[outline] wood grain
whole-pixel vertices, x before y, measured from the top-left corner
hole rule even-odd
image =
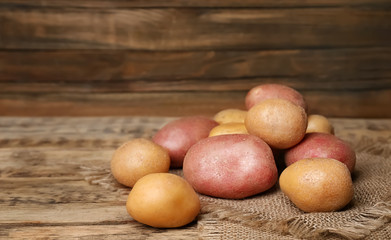
[[[242,108],[245,94],[250,88],[259,84],[273,82],[292,86],[304,94],[313,112],[329,116],[352,117],[391,117],[387,104],[390,100],[391,83],[391,24],[391,3],[385,0],[336,1],[332,0],[288,1],[252,1],[205,1],[161,0],[145,1],[97,0],[75,1],[54,0],[50,1],[5,0],[0,2],[0,114],[11,116],[101,116],[139,115],[178,116],[197,114],[211,115],[222,109],[231,107]]]
[[[0,8],[0,26],[1,32],[0,49],[121,49],[144,50],[228,50],[268,49],[325,48],[358,47],[390,46],[391,38],[391,27],[388,23],[391,18],[391,13],[388,9],[342,8],[262,9],[214,9],[194,8],[128,9],[92,9],[88,11],[76,8],[54,9],[49,8],[45,9]]]
[[[107,94],[42,94],[34,95],[22,94],[18,95],[12,94],[0,94],[0,115],[17,116],[125,116],[129,115],[138,116],[178,116],[201,115],[212,116],[221,110],[228,108],[237,108],[244,109],[244,100],[246,93],[245,91],[232,91],[212,92],[199,91],[195,92],[136,93],[129,94],[125,93]],[[322,114],[329,117],[361,117],[384,118],[390,117],[389,104],[391,101],[391,89],[385,89],[381,90],[367,91],[337,91],[331,90],[326,92],[322,91],[302,92],[309,106],[309,113],[313,113]]]
[[[309,0],[305,1],[297,0],[281,0],[277,1],[271,0],[265,0],[261,1],[255,0],[244,0],[240,1],[234,0],[227,0],[223,1],[217,0],[151,0],[147,1],[141,0],[124,1],[120,0],[91,0],[77,1],[55,0],[42,0],[38,1],[22,0],[2,0],[0,3],[0,7],[61,7],[59,8],[68,7],[76,7],[80,8],[85,7],[103,8],[112,7],[121,8],[144,7],[223,7],[227,8],[238,7],[314,7],[337,6],[341,7],[354,6],[362,7],[363,6],[389,6],[390,2],[387,0],[358,0],[354,1],[344,0]]]
[[[184,227],[176,229],[155,229],[136,222],[126,213],[125,202],[129,189],[115,183],[114,179],[109,179],[108,162],[111,154],[116,147],[112,143],[152,133],[174,118],[163,117],[91,117],[75,118],[71,117],[53,118],[44,117],[32,118],[0,117],[0,239],[32,239],[36,238],[59,239],[168,239],[198,239],[201,229],[196,221]],[[337,135],[348,141],[358,142],[351,136],[377,138],[389,141],[391,126],[391,120],[347,119],[331,119]],[[73,143],[82,139],[85,143],[77,145]],[[41,138],[46,138],[46,143],[39,144]],[[94,143],[98,140],[102,142],[98,147]],[[31,138],[31,143],[23,140],[27,138]],[[62,142],[56,141],[60,137],[64,138]],[[199,216],[200,221],[206,216]]]
[[[234,51],[161,52],[150,52],[116,51],[109,50],[95,51],[86,50],[82,51],[69,50],[51,51],[22,51],[0,52],[0,93],[52,93],[81,92],[90,93],[176,91],[216,91],[247,90],[263,82],[277,82],[289,85],[299,90],[322,90],[326,91],[332,89],[336,91],[363,90],[370,90],[391,88],[391,48],[347,48],[349,49],[297,50]]]

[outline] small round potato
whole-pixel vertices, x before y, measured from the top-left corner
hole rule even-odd
[[[317,133],[307,133],[301,142],[295,146],[291,148],[286,151],[284,156],[286,165],[288,166],[304,158],[332,158],[337,160],[345,164],[348,168],[350,172],[354,171],[356,160],[356,156],[355,152],[350,145],[346,142],[339,138],[334,135],[325,133]]]
[[[238,123],[244,123],[244,120],[247,113],[247,111],[238,109],[225,109],[215,114],[214,119],[214,120],[220,124],[231,123],[233,122]]]
[[[137,138],[124,143],[114,153],[111,160],[111,170],[112,174],[117,181],[122,184],[129,187],[133,187],[137,180],[146,175],[151,173],[168,172],[170,165],[170,158],[167,150],[147,139]]]
[[[252,107],[248,112],[245,121],[246,128],[250,134],[260,137],[273,148],[280,149],[286,149],[295,145],[301,141],[305,134],[307,123],[307,116],[303,108],[285,99],[267,99]]]
[[[209,136],[210,137],[219,135],[230,134],[248,134],[247,130],[244,124],[245,123],[231,122],[229,123],[227,123],[221,124],[215,127],[210,131]]]
[[[320,132],[332,134],[334,133],[333,127],[330,122],[325,116],[314,114],[308,116],[308,123],[306,133],[315,132]]]
[[[190,148],[184,160],[183,171],[185,177],[197,192],[216,197],[232,199],[240,199],[254,195],[265,191],[274,186],[278,179],[278,174],[272,151],[268,145],[261,139],[255,136],[246,134],[230,134],[211,137],[201,140]]]
[[[181,177],[170,173],[155,173],[144,176],[136,183],[129,194],[126,205],[129,215],[139,222],[153,227],[162,228],[174,228],[183,226],[193,221],[199,213],[200,209],[200,203],[198,195],[187,181]]]
[[[252,88],[247,94],[245,100],[245,105],[248,110],[258,103],[267,99],[276,99],[274,98],[284,99],[290,101],[295,104],[302,107],[307,111],[307,105],[304,99],[303,95],[294,89],[288,86],[280,84],[263,84]]]
[[[175,168],[182,167],[184,158],[189,148],[193,145],[200,140],[209,136],[210,130],[219,124],[215,121],[206,117],[198,116],[192,116],[180,118],[170,122],[164,126],[155,134],[152,141],[165,148],[169,151],[171,162],[171,167]]]
[[[281,189],[298,208],[306,212],[327,212],[339,210],[345,206],[352,200],[354,192],[350,172],[344,164],[334,159],[326,158],[313,158],[309,159],[302,159],[291,165],[284,170],[280,176],[279,183]]]

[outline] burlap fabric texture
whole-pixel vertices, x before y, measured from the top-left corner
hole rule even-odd
[[[355,195],[351,203],[340,211],[325,213],[306,213],[296,208],[282,192],[277,185],[266,192],[243,200],[229,200],[200,195],[202,209],[197,221],[197,231],[200,239],[383,239],[391,239],[391,156],[391,137],[386,134],[375,135],[367,130],[357,131],[357,126],[351,131],[336,128],[337,136],[351,143],[356,152],[357,158],[356,168],[352,176],[354,184]],[[90,181],[91,177],[95,179],[95,182],[109,188],[116,186],[112,177],[107,176],[99,183],[94,176],[89,173],[86,179]],[[174,173],[181,175],[181,170],[173,170]]]

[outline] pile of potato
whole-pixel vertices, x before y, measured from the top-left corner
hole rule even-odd
[[[245,99],[246,110],[234,109],[225,109],[217,113],[213,119],[200,116],[183,117],[166,124],[150,139],[134,139],[125,143],[116,150],[111,161],[112,174],[118,182],[132,188],[126,204],[128,213],[137,221],[155,227],[163,228],[184,226],[194,220],[200,211],[199,194],[228,199],[241,199],[259,194],[273,187],[279,182],[280,188],[297,207],[306,212],[323,212],[340,210],[350,202],[353,197],[353,185],[351,177],[356,161],[355,153],[349,144],[335,136],[333,128],[326,117],[319,115],[308,115],[307,105],[302,95],[291,87],[278,84],[262,84],[251,89]],[[171,168],[183,168],[184,178],[167,172]],[[285,168],[280,175],[277,168],[278,161],[283,161]]]

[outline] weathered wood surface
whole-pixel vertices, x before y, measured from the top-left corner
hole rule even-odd
[[[243,107],[243,97],[250,88],[261,83],[272,82],[287,84],[303,92],[314,112],[335,117],[391,117],[391,112],[387,107],[391,99],[391,24],[391,2],[387,0],[334,1],[330,0],[290,1],[207,1],[159,0],[149,1],[91,0],[83,1],[45,0],[39,1],[17,0],[0,0],[0,115],[19,116],[151,115],[174,116],[197,114],[212,114],[227,107]]]
[[[387,0],[358,0],[354,1],[346,0],[309,0],[305,1],[299,0],[281,0],[277,1],[273,0],[265,0],[261,1],[257,0],[244,0],[240,1],[234,0],[227,0],[223,1],[217,0],[151,0],[147,1],[143,0],[131,0],[127,1],[119,0],[92,0],[78,1],[56,0],[42,0],[38,1],[22,0],[0,0],[0,6],[11,7],[56,7],[60,8],[67,7],[76,7],[81,8],[85,7],[90,8],[90,7],[99,8],[115,7],[122,8],[145,7],[223,7],[227,8],[238,7],[343,7],[356,6],[361,7],[366,6],[379,7],[389,6],[390,2]]]
[[[110,116],[144,115],[149,116],[165,116],[204,115],[211,116],[215,114],[219,111],[228,108],[244,108],[245,91],[217,91],[185,92],[145,93],[138,93],[86,94],[82,93],[24,94],[1,94],[0,109],[0,115],[7,116]],[[331,91],[327,92],[321,91],[303,92],[310,106],[310,113],[315,113],[322,114],[328,117],[369,117],[385,118],[391,115],[389,104],[391,101],[391,90],[387,89],[381,90],[353,91]]]
[[[194,8],[172,9],[168,8],[154,9],[104,9],[87,11],[83,9],[71,8],[60,9],[43,8],[33,9],[13,8],[0,8],[1,30],[0,49],[109,49],[144,50],[230,50],[267,49],[328,48],[389,46],[391,41],[391,27],[389,23],[391,16],[389,9],[343,8],[326,8],[250,9],[202,9]]]
[[[100,178],[92,175],[102,171],[102,176],[108,173],[110,158],[116,147],[126,140],[137,137],[150,137],[164,124],[174,118],[119,117],[89,118],[23,118],[1,117],[0,122],[0,239],[35,239],[39,238],[56,239],[79,239],[83,238],[106,239],[198,239],[199,229],[196,222],[180,229],[154,229],[135,222],[126,212],[125,203],[129,189],[118,185],[106,187]],[[391,131],[391,120],[339,119],[332,119],[337,135],[350,142],[352,132],[356,137],[365,136],[389,138]],[[89,179],[89,172],[93,173]]]
[[[273,81],[291,85],[300,90],[344,91],[351,90],[378,90],[390,88],[391,84],[391,48],[377,48],[328,49],[243,51],[198,51],[176,52],[140,52],[112,50],[102,51],[85,50],[81,51],[72,50],[44,51],[22,51],[0,52],[0,64],[1,68],[0,83],[0,93],[27,93],[106,92],[127,92],[214,91],[246,90],[263,81]]]

